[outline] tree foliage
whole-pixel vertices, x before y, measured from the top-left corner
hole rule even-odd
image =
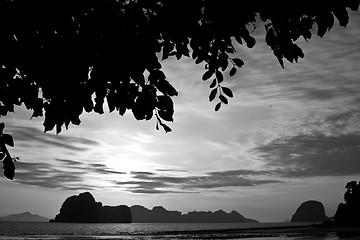
[[[340,203],[336,212],[334,218],[338,223],[346,225],[356,225],[360,226],[360,218],[359,220],[360,212],[360,182],[358,183],[355,181],[351,181],[347,183],[345,188],[347,189],[344,195],[344,199],[345,203]]]
[[[8,178],[12,180],[13,180],[15,173],[15,167],[14,160],[19,159],[17,158],[12,158],[8,150],[7,149],[6,145],[12,147],[14,146],[14,142],[12,136],[8,134],[3,133],[3,128],[4,130],[5,125],[4,123],[0,123],[0,159],[2,159],[3,163],[4,175]]]
[[[210,101],[218,99],[215,107],[216,111],[233,96],[232,91],[223,85],[224,75],[229,69],[229,75],[233,77],[245,62],[238,57],[234,57],[235,50],[234,45],[235,41],[249,48],[255,47],[256,42],[251,30],[257,26],[257,18],[265,23],[266,35],[264,39],[283,68],[285,59],[290,62],[295,62],[304,57],[303,50],[294,42],[301,37],[308,40],[312,37],[311,29],[317,24],[317,35],[322,36],[333,27],[336,18],[341,26],[346,26],[349,20],[348,9],[358,10],[359,0],[322,1],[250,1],[246,2],[234,0],[221,1],[203,0],[52,0],[0,0],[0,115],[5,116],[9,112],[14,111],[14,105],[23,105],[33,112],[32,117],[46,116],[43,124],[46,132],[55,129],[57,133],[70,124],[80,124],[80,116],[84,111],[89,112],[104,113],[104,102],[108,105],[110,112],[116,111],[121,115],[130,110],[137,120],[150,120],[155,116],[157,122],[156,127],[161,126],[167,132],[172,130],[165,123],[173,120],[174,108],[172,98],[178,94],[161,69],[161,61],[171,57],[178,59],[185,57],[192,58],[196,64],[203,63],[205,67],[202,80],[211,82]]]

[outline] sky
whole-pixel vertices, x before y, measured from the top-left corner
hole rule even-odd
[[[136,121],[130,112],[121,117],[116,112],[102,114],[82,113],[80,126],[70,125],[68,130],[56,135],[55,131],[44,133],[42,124],[43,118],[30,118],[32,113],[23,107],[17,107],[14,112],[0,119],[6,126],[3,132],[12,134],[16,146],[8,149],[13,156],[19,156],[14,182],[0,176],[0,216],[28,211],[53,219],[66,198],[89,190],[104,205],[142,205],[150,209],[160,205],[169,210],[178,210],[184,213],[195,210],[215,211],[221,209],[228,212],[234,210],[249,218],[264,222],[280,222],[290,219],[302,201],[317,200],[324,204],[327,216],[333,216],[339,203],[343,201],[346,182],[360,179],[360,20],[360,13],[352,13],[347,28],[339,27],[337,22],[332,30],[321,39],[314,34],[309,43],[302,39],[297,40],[306,57],[293,64],[286,62],[283,70],[270,49],[264,42],[264,31],[262,27],[253,30],[258,43],[251,49],[235,44],[237,51],[234,56],[244,60],[245,64],[233,78],[226,71],[224,85],[232,89],[234,97],[217,112],[213,111],[217,101],[209,102],[210,83],[201,80],[205,65],[197,65],[189,58],[167,60],[162,62],[163,69],[168,79],[180,93],[174,98],[175,106],[174,122],[169,124],[173,131],[169,133],[155,130],[156,120]]]

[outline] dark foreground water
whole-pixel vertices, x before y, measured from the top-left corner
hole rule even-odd
[[[309,224],[293,223],[262,223],[244,224],[238,223],[188,224],[184,223],[168,224],[142,224],[138,223],[126,224],[89,224],[67,223],[36,223],[4,222],[0,222],[0,240],[8,239],[29,240],[37,240],[41,239],[54,240],[71,240],[78,239],[85,240],[89,239],[94,240],[100,239],[104,240],[127,239],[141,239],[145,240],[162,239],[249,239],[262,240],[285,239],[289,240],[302,239],[316,239],[327,240],[350,239],[360,239],[360,231],[354,230],[340,231],[332,229],[318,229],[304,226]]]

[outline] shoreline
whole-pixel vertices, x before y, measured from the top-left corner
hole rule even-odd
[[[183,229],[172,230],[159,228],[154,224],[154,229],[150,232],[136,231],[132,232],[128,231],[117,231],[87,232],[83,231],[75,232],[71,230],[63,232],[48,232],[44,231],[26,232],[15,234],[10,233],[8,234],[0,235],[0,240],[7,239],[37,239],[57,240],[72,239],[90,239],[94,240],[99,239],[105,240],[106,239],[145,239],[149,240],[158,239],[162,239],[166,240],[173,239],[258,239],[307,239],[325,239],[332,240],[346,239],[348,240],[359,239],[360,233],[360,226],[355,227],[351,226],[326,226],[309,223],[307,224],[299,223],[303,225],[285,226],[256,226],[252,227],[246,226],[243,228],[236,227],[232,228],[219,229],[213,228],[193,230],[189,229]],[[87,229],[93,225],[85,225]]]

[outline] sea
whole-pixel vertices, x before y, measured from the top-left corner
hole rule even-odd
[[[173,239],[243,239],[266,240],[282,239],[291,240],[307,239],[326,240],[351,239],[360,239],[353,234],[340,234],[335,231],[314,231],[314,228],[308,227],[310,223],[134,223],[126,224],[108,223],[104,224],[86,223],[68,223],[26,222],[0,222],[0,240],[37,240],[41,239],[52,240],[73,240],[77,239],[84,240],[131,240],[135,239],[144,240],[158,240],[162,239],[166,240]]]

